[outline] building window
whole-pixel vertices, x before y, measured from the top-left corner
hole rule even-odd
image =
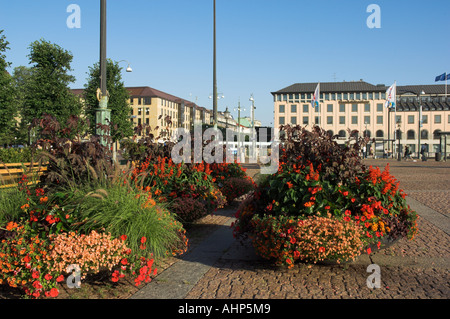
[[[150,114],[150,108],[145,108],[145,112],[147,116],[148,115]]]
[[[279,94],[276,95],[277,101],[281,101],[281,95]]]
[[[344,93],[343,95],[343,99],[346,100],[348,100],[348,93]]]
[[[319,122],[319,116],[315,116],[315,124],[317,125],[321,124]]]
[[[352,104],[352,112],[358,112],[358,104]]]
[[[130,104],[133,104],[134,102],[134,98],[130,98]]]
[[[334,100],[332,101],[336,100],[336,95],[337,94],[333,93],[331,95],[331,100]]]
[[[333,104],[327,104],[327,112],[328,112],[332,113],[333,111]]]
[[[369,93],[369,100],[372,100],[373,98],[373,93]]]
[[[285,105],[279,105],[279,113],[285,113]]]
[[[440,139],[440,134],[438,134],[442,131],[438,129],[439,130],[435,130],[433,133],[433,139],[438,140]]]
[[[370,124],[370,116],[364,116],[364,124]]]
[[[383,104],[379,103],[377,105],[377,112],[383,112]]]
[[[436,124],[440,124],[441,122],[441,115],[435,115],[434,118],[434,123]]]
[[[331,116],[327,116],[327,124],[333,124],[333,117]]]
[[[297,111],[297,105],[293,104],[295,105],[291,105],[291,113],[296,113]]]
[[[448,122],[450,125],[450,115],[448,115]]]
[[[291,118],[291,124],[296,125],[297,123],[297,118],[298,117],[294,116],[292,117]]]
[[[138,98],[138,105],[142,105],[142,99],[140,98]]]
[[[408,115],[408,124],[414,124],[414,115]]]
[[[407,139],[410,140],[414,140],[415,138],[415,131],[413,130],[408,130],[407,133]]]
[[[358,124],[358,116],[352,116],[352,118],[351,123],[354,124]]]
[[[350,93],[349,95],[349,99],[352,100],[354,100],[354,93]]]
[[[426,130],[421,130],[421,139],[427,140],[429,137],[428,131]]]
[[[342,100],[342,94],[341,93],[337,93],[337,100]]]
[[[376,137],[379,138],[383,138],[384,136],[384,132],[382,130],[378,130],[377,132],[376,130]]]
[[[309,105],[308,104],[304,104],[303,107],[303,111],[304,113],[308,113],[309,111]]]
[[[356,100],[360,100],[361,98],[361,94],[360,93],[356,93]]]
[[[362,93],[362,98],[363,100],[367,100],[367,93]]]
[[[368,103],[364,105],[364,111],[366,112],[370,112],[370,103],[369,105]]]
[[[279,117],[279,123],[280,125],[284,125],[285,123],[285,117]]]
[[[344,104],[339,104],[339,111],[343,113],[345,113],[346,105]]]
[[[308,125],[309,123],[309,118],[310,117],[306,116],[304,117],[303,118],[303,125]]]
[[[339,124],[343,125],[344,123],[345,125],[345,116],[339,116]]]
[[[401,115],[397,115],[395,119],[395,123],[401,123]]]
[[[427,124],[428,122],[428,115],[422,115],[422,124]]]
[[[138,114],[139,116],[142,115],[142,108],[138,108]]]
[[[340,130],[338,134],[340,138],[341,137],[342,138],[346,138],[346,131],[344,130]]]
[[[377,124],[383,124],[383,116],[377,116]]]

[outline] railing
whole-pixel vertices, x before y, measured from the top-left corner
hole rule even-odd
[[[30,163],[0,163],[0,188],[8,188],[16,186],[21,179],[24,174],[27,175],[28,184],[32,184],[36,183],[40,175],[42,175],[47,169],[46,164]]]

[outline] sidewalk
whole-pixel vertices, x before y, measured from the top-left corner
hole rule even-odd
[[[337,299],[341,298],[362,299],[390,299],[403,298],[446,299],[450,297],[450,215],[435,210],[426,205],[426,200],[421,202],[408,195],[408,204],[419,213],[419,233],[414,241],[403,239],[391,247],[358,258],[355,262],[343,265],[314,265],[298,264],[290,270],[273,266],[257,256],[249,243],[241,244],[233,238],[230,226],[233,219],[234,209],[222,210],[215,217],[225,220],[217,230],[178,261],[159,275],[131,298],[136,299],[314,299]],[[403,176],[402,170],[405,163],[391,164],[391,173],[397,177],[395,169],[406,184],[414,179],[420,180],[421,176],[430,174],[430,170],[446,171],[450,166],[428,165],[423,164],[408,178]],[[371,264],[378,264],[381,269],[381,289],[368,289],[366,282],[368,276],[367,267]],[[421,187],[425,192],[443,188],[442,180],[450,177],[446,174],[428,182],[433,185],[421,183]],[[447,207],[446,212],[450,211],[448,199],[444,198]],[[381,163],[377,166],[384,167],[385,163]]]

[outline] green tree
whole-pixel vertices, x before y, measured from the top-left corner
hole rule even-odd
[[[45,114],[54,115],[60,123],[65,123],[70,115],[80,115],[82,108],[82,104],[69,88],[69,84],[75,81],[75,77],[68,73],[72,70],[70,65],[73,58],[72,54],[57,45],[42,39],[34,42],[30,46],[30,55],[29,53],[30,64],[33,64],[30,77],[24,97],[22,120],[25,124],[29,124],[35,119],[40,119]]]
[[[122,69],[117,62],[107,59],[107,90],[109,94],[108,108],[111,109],[111,136],[114,141],[119,141],[125,137],[129,137],[133,135],[133,125],[130,119],[132,108],[129,103],[129,94],[122,81]],[[85,101],[85,114],[90,122],[90,133],[95,135],[96,119],[96,113],[95,109],[99,107],[99,102],[97,99],[97,90],[100,86],[100,68],[98,62],[94,66],[89,68],[87,82],[85,85],[84,97]]]
[[[14,68],[13,75],[12,74],[13,85],[15,89],[15,102],[17,106],[18,112],[18,117],[21,118],[24,111],[25,96],[30,82],[32,71],[30,67],[23,66],[19,66]],[[18,143],[22,144],[26,144],[28,141],[28,125],[25,121],[19,120],[17,126],[17,139]]]
[[[17,108],[16,104],[14,102],[14,98],[15,92],[11,75],[7,72],[6,68],[12,64],[6,61],[6,55],[3,53],[9,50],[9,43],[3,34],[2,36],[3,30],[0,30],[0,143],[2,144],[6,143],[9,144],[14,143],[16,122]]]

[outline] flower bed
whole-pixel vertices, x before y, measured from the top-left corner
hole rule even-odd
[[[272,259],[278,264],[292,266],[294,261],[316,262],[326,260],[333,260],[338,262],[353,260],[363,252],[371,253],[372,246],[380,247],[383,239],[393,240],[404,237],[413,239],[417,231],[417,215],[406,203],[404,192],[398,188],[398,183],[389,172],[389,165],[382,171],[378,168],[363,166],[359,160],[357,149],[364,141],[358,141],[352,146],[341,148],[324,132],[316,128],[313,132],[299,131],[295,140],[290,134],[293,128],[287,127],[288,135],[282,152],[278,172],[262,181],[252,196],[243,202],[236,215],[238,221],[233,225],[235,237],[250,236],[258,254],[265,258]]]

